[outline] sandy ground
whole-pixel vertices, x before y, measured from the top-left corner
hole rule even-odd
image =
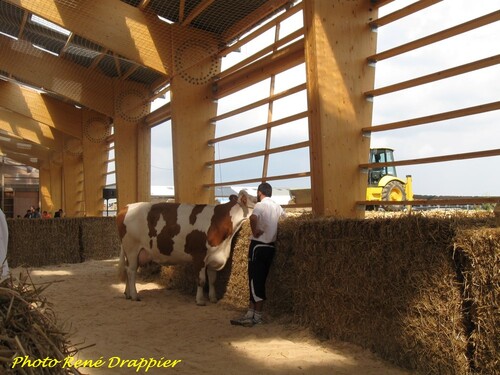
[[[194,297],[183,295],[173,290],[166,290],[154,283],[138,282],[138,290],[142,300],[138,302],[126,300],[123,294],[124,284],[117,283],[117,259],[106,261],[90,261],[80,264],[54,266],[30,269],[29,272],[35,284],[53,282],[44,294],[53,305],[59,321],[72,331],[71,340],[77,347],[91,346],[80,351],[75,359],[67,358],[66,364],[74,364],[77,359],[91,361],[93,365],[102,365],[98,368],[81,367],[80,371],[85,374],[176,374],[281,375],[401,375],[410,373],[382,361],[369,352],[351,344],[317,340],[306,330],[283,325],[272,321],[264,325],[250,328],[231,326],[228,320],[240,316],[240,311],[229,310],[220,304],[210,304],[204,307],[195,306]],[[147,365],[171,366],[162,368],[154,367],[147,369]],[[15,277],[19,276],[20,269],[14,269],[13,273]],[[167,360],[181,360],[173,366]]]

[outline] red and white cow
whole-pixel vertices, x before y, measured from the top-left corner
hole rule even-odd
[[[149,203],[145,202],[130,204],[118,213],[117,218],[118,231],[121,239],[121,249],[119,267],[120,279],[126,283],[125,296],[134,300],[139,300],[135,284],[137,267],[152,260],[161,264],[169,265],[193,262],[195,271],[198,277],[196,301],[197,305],[205,305],[203,290],[206,281],[205,270],[207,270],[209,281],[209,298],[211,302],[217,302],[215,287],[216,271],[222,269],[230,255],[232,238],[246,219],[250,217],[257,199],[246,192],[241,190],[237,200],[231,200],[227,203],[218,205],[202,205],[167,203]]]

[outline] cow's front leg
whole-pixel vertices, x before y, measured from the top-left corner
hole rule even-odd
[[[140,300],[137,293],[136,286],[136,277],[138,266],[138,255],[136,256],[131,256],[127,259],[129,259],[129,263],[126,268],[127,278],[126,282],[125,295],[127,299],[131,299],[135,301],[139,301]]]
[[[215,284],[217,276],[217,271],[211,268],[207,268],[208,277],[209,285],[209,298],[210,302],[215,303],[217,303],[218,299],[217,298]]]
[[[198,277],[198,281],[196,299],[196,304],[199,306],[205,306],[206,302],[204,296],[204,288],[206,281],[205,271],[206,267],[202,267],[199,272]]]

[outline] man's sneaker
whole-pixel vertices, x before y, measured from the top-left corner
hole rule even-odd
[[[262,325],[264,323],[261,317],[257,318],[254,316],[253,320],[252,318],[253,322],[253,325]]]
[[[238,325],[246,327],[252,327],[255,323],[254,324],[254,320],[252,317],[248,317],[244,316],[244,317],[238,319],[230,320],[231,325]]]

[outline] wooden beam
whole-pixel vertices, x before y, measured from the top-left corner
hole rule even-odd
[[[210,161],[205,164],[208,166],[213,166],[213,165],[226,163],[243,160],[256,157],[269,155],[298,149],[302,148],[309,147],[309,141],[304,141],[297,143],[279,147],[271,148],[263,150],[245,154],[227,158]]]
[[[219,99],[230,94],[256,83],[268,77],[273,74],[277,74],[291,68],[304,62],[304,40],[302,39],[285,47],[274,53],[259,60],[243,69],[221,79],[214,84],[214,98]]]
[[[302,2],[287,10],[286,12],[263,25],[259,27],[247,35],[219,52],[218,56],[222,57],[238,49],[250,41],[261,35],[272,28],[276,26],[283,21],[292,16],[303,9],[303,4]]]
[[[209,120],[214,123],[216,122],[236,115],[272,102],[297,93],[306,89],[306,83],[301,84],[268,97],[255,102],[225,113],[219,115]]]
[[[376,89],[365,92],[365,96],[370,97],[378,96],[429,83],[463,74],[495,65],[500,64],[500,55],[496,55],[480,60],[448,69],[440,71],[413,79]]]
[[[420,0],[405,7],[401,9],[379,18],[370,22],[369,25],[372,29],[380,27],[405,17],[435,4],[443,0]]]
[[[356,203],[359,205],[401,205],[424,206],[431,206],[466,205],[479,205],[485,203],[500,203],[500,197],[464,197],[462,198],[440,198],[420,199],[400,201],[359,201]]]
[[[32,119],[14,112],[0,108],[0,130],[9,134],[11,134],[38,145],[55,150],[60,151],[62,150],[63,140],[63,134],[54,128]]]
[[[25,82],[29,82],[68,99],[73,102],[111,117],[114,115],[114,106],[113,79],[106,76],[97,71],[93,71],[66,60],[35,49],[29,42],[19,40],[15,41],[8,38],[0,38],[0,69],[8,72]]]
[[[181,23],[183,22],[185,14],[185,0],[180,0],[179,7],[179,14],[178,18]]]
[[[369,127],[364,127],[362,130],[363,133],[367,133],[399,129],[421,125],[429,123],[447,120],[461,117],[483,113],[496,110],[500,110],[500,101],[480,105],[442,113],[416,118],[385,124],[377,125]]]
[[[63,2],[55,0],[46,0],[42,2],[34,0],[5,0],[8,2],[26,10],[71,31],[128,59],[164,74],[170,74],[171,48],[170,25],[163,22],[154,15],[120,1],[113,2],[96,0],[80,0],[76,2]]]
[[[401,160],[392,162],[374,163],[368,163],[360,164],[358,168],[365,169],[370,169],[382,167],[393,166],[415,165],[419,164],[436,163],[441,162],[454,161],[487,157],[500,156],[500,149],[493,149],[491,150],[465,153],[446,155],[424,158]]]
[[[216,0],[202,0],[190,13],[181,23],[182,26],[186,26],[188,25],[214,2]]]
[[[372,4],[377,8],[379,8],[386,5],[391,3],[396,0],[371,0]]]
[[[499,10],[461,24],[410,42],[388,50],[372,55],[367,58],[367,61],[372,62],[380,61],[386,59],[408,52],[457,35],[470,31],[489,24],[500,20],[500,10]]]
[[[208,144],[212,145],[216,143],[236,138],[254,133],[268,129],[274,127],[288,123],[307,117],[309,111],[305,111],[287,117],[270,122],[244,130],[215,138],[208,140]]]
[[[270,0],[265,2],[262,6],[252,13],[247,16],[227,30],[222,36],[222,38],[225,42],[227,44],[233,40],[240,35],[249,30],[260,21],[277,10],[283,7],[291,1],[287,0]]]
[[[318,215],[345,218],[363,218],[364,212],[357,210],[355,202],[366,196],[367,179],[359,170],[359,160],[364,160],[369,153],[369,140],[360,135],[361,128],[372,123],[372,104],[363,97],[362,93],[373,88],[375,71],[366,64],[366,57],[376,50],[376,33],[371,32],[367,26],[367,20],[377,17],[377,13],[366,0],[337,1],[333,0],[305,0],[304,7],[305,46],[309,117],[312,209]]]
[[[204,188],[209,188],[222,186],[241,185],[251,184],[255,183],[262,182],[263,178],[259,176],[258,178],[246,179],[242,180],[228,181],[218,183],[204,184]],[[264,180],[268,181],[283,180],[301,178],[310,177],[312,173],[308,172],[302,172],[298,173],[294,173],[292,174],[280,175],[269,176]]]
[[[73,106],[48,96],[39,93],[33,90],[28,89],[9,82],[0,81],[0,107],[8,109],[16,113],[56,129],[61,132],[76,138],[81,139],[82,135],[81,126],[81,110]]]

